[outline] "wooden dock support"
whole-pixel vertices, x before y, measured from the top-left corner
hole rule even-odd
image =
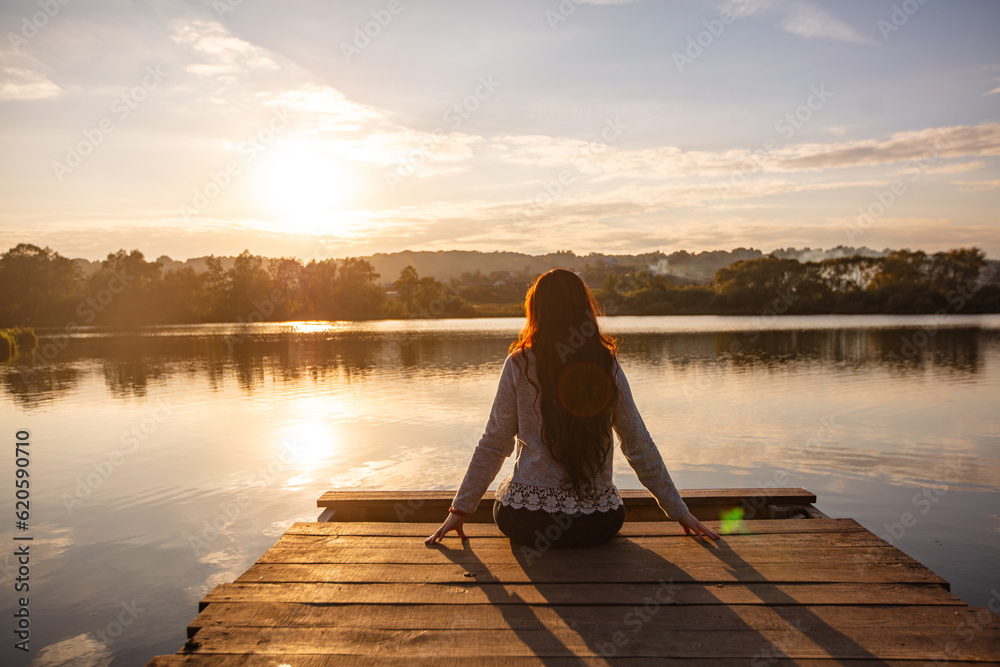
[[[257,665],[292,666],[403,664],[659,665],[682,659],[684,665],[847,665],[1000,664],[1000,618],[985,608],[969,607],[950,593],[946,581],[850,519],[830,519],[811,506],[816,497],[801,489],[682,490],[686,502],[703,518],[725,512],[726,519],[706,519],[725,539],[709,545],[687,536],[676,522],[629,519],[611,543],[590,549],[551,550],[542,534],[533,546],[512,544],[486,517],[482,503],[475,522],[466,525],[469,541],[450,536],[432,548],[422,543],[443,518],[453,493],[327,493],[318,504],[341,520],[295,524],[234,583],[219,585],[202,600],[198,615],[188,628],[189,640],[177,655],[154,657],[149,667]],[[642,492],[625,498],[630,518],[651,509]],[[782,515],[810,517],[799,519],[763,518]]]

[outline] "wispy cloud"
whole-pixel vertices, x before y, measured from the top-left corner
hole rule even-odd
[[[1000,180],[984,180],[982,181],[954,181],[953,184],[959,192],[967,193],[972,192],[985,192],[1000,189]]]
[[[316,147],[331,151],[349,159],[386,167],[419,165],[416,175],[423,177],[456,172],[456,163],[474,157],[474,146],[486,142],[482,137],[456,132],[446,134],[423,131],[394,122],[387,111],[348,100],[340,91],[327,85],[310,84],[299,89],[260,95],[265,104],[280,106],[291,111],[314,140]]]
[[[816,37],[852,42],[866,42],[870,41],[847,23],[836,17],[809,0],[729,0],[724,7],[737,17],[759,14],[780,14],[777,26],[790,33],[809,38]]]
[[[29,56],[13,52],[0,52],[0,100],[30,100],[57,97],[62,94],[61,88],[50,80],[46,74],[42,72],[42,65]]]
[[[918,160],[1000,155],[1000,122],[980,125],[931,128],[896,133],[887,138],[798,144],[776,149],[768,153],[743,149],[730,149],[717,151],[685,150],[675,146],[625,149],[558,137],[536,135],[503,137],[493,140],[496,158],[515,164],[542,167],[576,167],[580,173],[619,178],[648,179],[681,178],[730,174],[736,172],[789,172],[911,162]],[[983,163],[970,163],[954,170],[977,169]]]
[[[779,165],[786,169],[817,169],[882,164],[941,158],[1000,155],[1000,123],[987,123],[974,126],[959,126],[899,132],[884,140],[860,140],[827,145],[806,145],[781,151]]]
[[[268,51],[231,35],[225,27],[217,22],[194,20],[180,25],[172,36],[173,41],[189,48],[198,62],[191,63],[185,68],[188,72],[197,76],[216,80],[226,83],[234,83],[246,75],[250,70],[256,69],[275,70],[278,66]]]

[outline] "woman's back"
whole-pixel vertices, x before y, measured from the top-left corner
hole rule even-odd
[[[471,511],[495,477],[507,456],[515,453],[515,465],[511,475],[499,484],[495,498],[504,505],[535,510],[589,513],[619,508],[622,499],[613,483],[613,451],[609,451],[587,489],[573,489],[564,466],[553,458],[542,437],[542,419],[539,407],[540,399],[533,352],[528,348],[512,353],[505,362],[496,396],[486,429],[453,504],[456,508]],[[635,406],[624,372],[615,360],[611,380],[615,384],[617,401],[609,412],[607,435],[610,444],[612,425],[621,440],[623,453],[641,481],[654,495],[669,517],[678,518],[688,512]]]
[[[668,516],[701,534],[714,535],[691,515],[680,496],[636,408],[625,375],[615,358],[616,341],[600,333],[597,318],[600,309],[584,282],[573,272],[556,268],[539,277],[529,289],[525,301],[526,323],[505,362],[489,419],[444,525],[426,541],[435,542],[452,529],[461,532],[462,519],[474,510],[503,465],[505,458],[515,453],[514,472],[500,483],[495,497],[494,517],[500,529],[514,541],[530,543],[533,535],[549,534],[551,528],[560,536],[551,546],[584,546],[605,541],[618,532],[625,518],[624,506],[613,481],[613,430],[617,432],[625,458]]]

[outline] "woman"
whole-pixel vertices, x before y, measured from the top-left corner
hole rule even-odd
[[[443,524],[424,543],[436,543],[453,529],[464,539],[463,520],[473,511],[506,459],[517,448],[513,473],[496,490],[493,512],[497,525],[512,541],[538,548],[586,547],[610,540],[623,525],[625,513],[621,498],[612,481],[612,429],[618,434],[624,456],[670,519],[677,520],[689,535],[716,540],[719,536],[691,515],[678,492],[636,408],[624,374],[615,357],[616,342],[599,331],[596,320],[600,308],[584,282],[573,272],[556,268],[540,276],[529,289],[525,301],[527,321],[506,359],[486,430],[474,452],[469,468]]]

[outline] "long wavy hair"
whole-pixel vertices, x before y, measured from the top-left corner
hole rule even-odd
[[[583,280],[573,272],[563,269],[553,269],[542,275],[530,286],[525,299],[526,323],[508,352],[530,348],[533,354],[538,385],[529,379],[539,392],[535,408],[540,410],[542,439],[553,459],[564,467],[568,475],[569,487],[584,497],[593,497],[599,490],[592,481],[600,476],[607,457],[612,449],[611,416],[617,397],[617,387],[613,376],[617,341],[599,331],[597,319],[602,310]]]

